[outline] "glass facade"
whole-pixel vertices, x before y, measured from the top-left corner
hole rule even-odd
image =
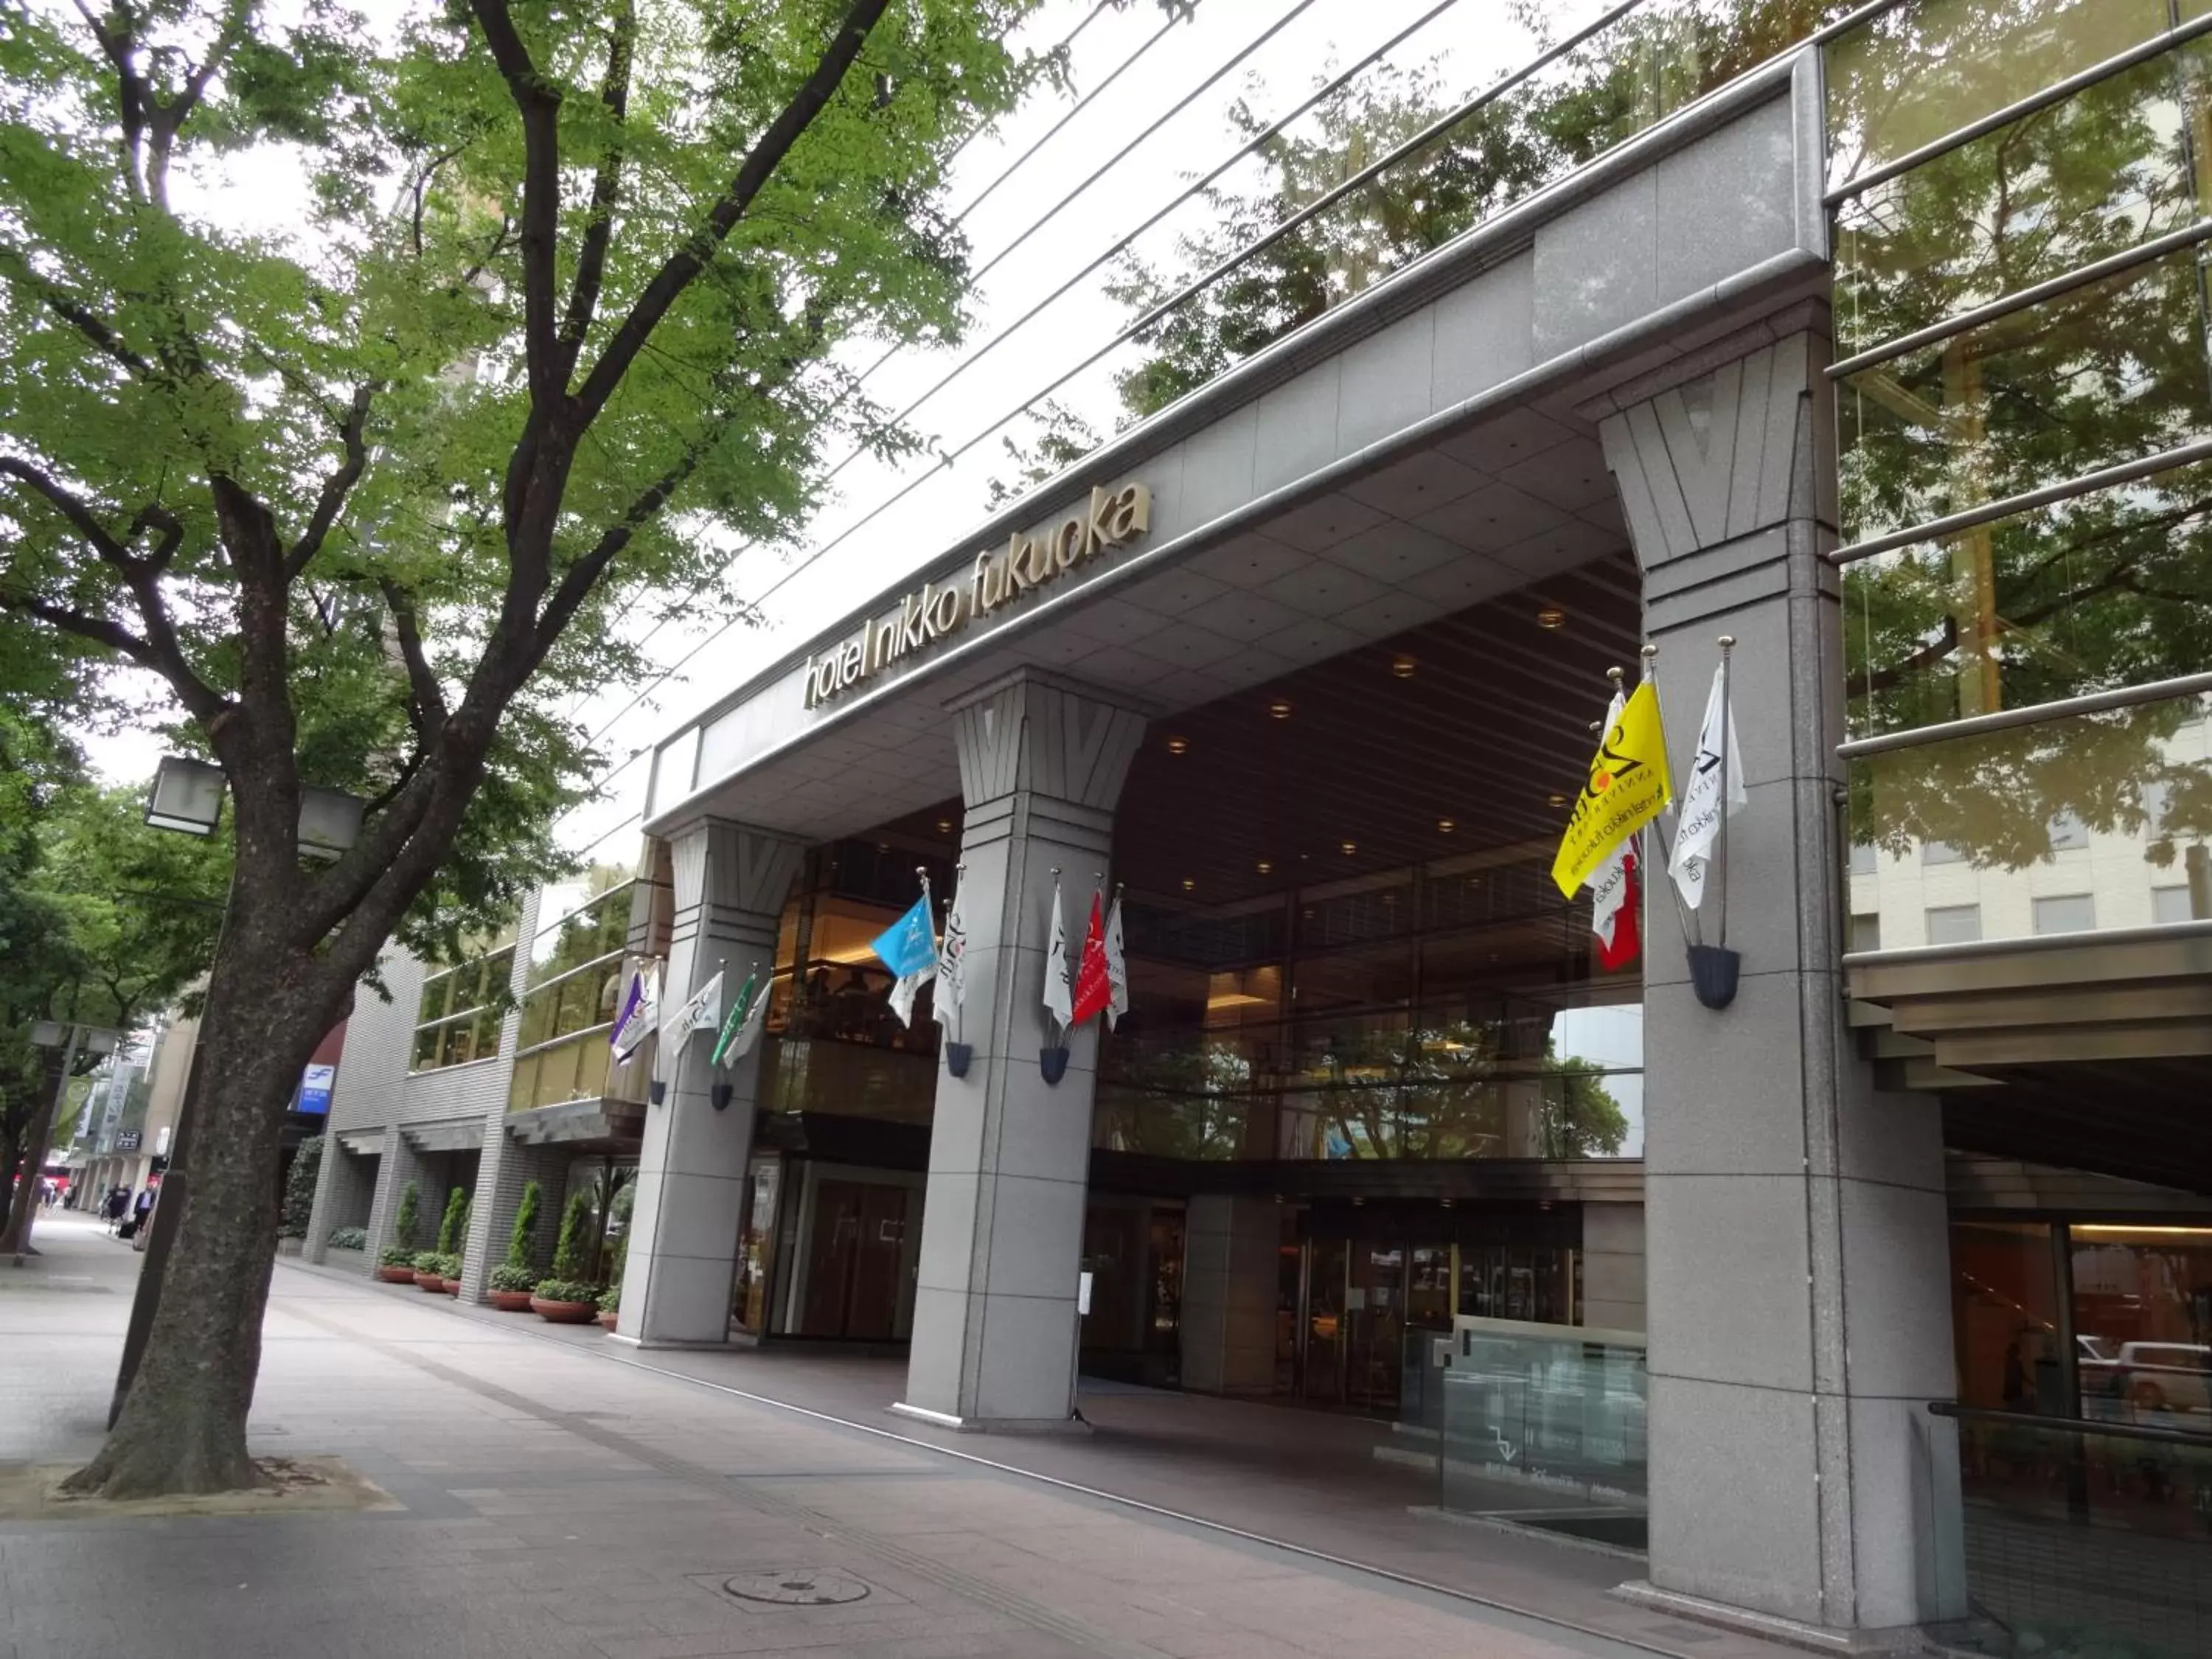
[[[569,895],[580,901],[537,931],[532,942],[521,998],[516,1061],[510,1087],[509,1110],[520,1110],[602,1097],[642,1103],[647,1079],[639,1061],[611,1070],[609,1039],[628,960],[634,949],[650,949],[656,933],[665,940],[669,902],[666,881],[635,878],[604,870],[591,879],[592,896]]]
[[[2206,465],[2185,449],[2212,434],[2212,376],[2204,270],[2212,40],[2160,41],[2203,11],[2158,0],[1933,1],[1895,9],[1829,46],[1830,122],[1837,216],[1838,404],[1853,862],[1848,908],[1884,949],[2154,925],[2212,910],[2203,869],[2212,834],[2212,752],[2204,741],[2203,676],[2212,663],[2212,545]],[[2091,475],[2137,463],[2142,475],[2116,483]],[[2069,75],[2083,84],[2041,96]]]
[[[422,1072],[491,1058],[499,1053],[505,1012],[510,1006],[514,951],[511,945],[426,978],[419,993],[416,1024],[411,1052],[410,1070]]]

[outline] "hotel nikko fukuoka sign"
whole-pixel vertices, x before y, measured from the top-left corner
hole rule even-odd
[[[905,598],[899,608],[865,624],[842,644],[808,658],[804,666],[805,708],[818,707],[1036,588],[1058,580],[1083,562],[1139,538],[1149,530],[1150,491],[1142,483],[1128,483],[1115,489],[1093,488],[1085,507],[1040,536],[1012,535],[1005,549],[980,553],[965,574],[950,581],[927,583]]]

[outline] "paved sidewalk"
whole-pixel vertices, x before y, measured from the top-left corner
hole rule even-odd
[[[813,1390],[830,1422],[702,1385],[597,1336],[549,1339],[547,1328],[284,1265],[273,1287],[253,1427],[258,1450],[339,1455],[406,1506],[396,1513],[0,1524],[0,1659],[90,1659],[149,1649],[170,1659],[526,1655],[580,1659],[713,1659],[713,1656],[1016,1656],[1189,1659],[1434,1653],[1528,1659],[1782,1651],[1620,1607],[1624,1642],[1523,1617],[946,1455],[911,1437],[872,1432],[826,1388]],[[0,1268],[0,1462],[63,1462],[95,1449],[139,1257],[73,1217],[41,1231],[46,1255],[18,1273]],[[1109,1456],[1112,1428],[1089,1443],[1025,1443],[1036,1460]],[[1446,1528],[1447,1544],[1480,1555],[1499,1543],[1581,1561],[1573,1552]],[[969,1438],[953,1449],[1003,1461],[1017,1442]],[[749,1358],[760,1372],[777,1356],[696,1355],[705,1369]],[[803,1363],[781,1375],[801,1384],[826,1368]],[[1572,1596],[1589,1590],[1568,1570],[1558,1587]]]

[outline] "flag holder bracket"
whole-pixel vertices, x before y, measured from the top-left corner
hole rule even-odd
[[[1070,1050],[1065,1044],[1041,1047],[1039,1053],[1040,1073],[1047,1085],[1057,1085],[1065,1075],[1070,1058]]]
[[[948,1041],[945,1045],[948,1073],[956,1079],[963,1078],[967,1075],[973,1056],[973,1045],[966,1042]]]
[[[733,1093],[733,1085],[728,1081],[715,1081],[709,1085],[709,1099],[712,1109],[718,1112],[726,1110],[731,1103]]]
[[[648,1097],[650,1103],[656,1106],[665,1103],[666,1092],[666,1079],[656,1077],[650,1080],[648,1086]]]
[[[1740,979],[1741,953],[1726,946],[1692,943],[1686,948],[1693,992],[1703,1006],[1717,1011],[1728,1007],[1735,998]]]

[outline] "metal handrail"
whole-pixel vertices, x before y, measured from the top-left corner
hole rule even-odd
[[[1963,1406],[1954,1401],[1928,1401],[1929,1413],[1948,1419],[2075,1433],[2094,1433],[2116,1438],[2202,1448],[2212,1452],[2212,1435],[2077,1418],[2056,1418],[2039,1414]]]

